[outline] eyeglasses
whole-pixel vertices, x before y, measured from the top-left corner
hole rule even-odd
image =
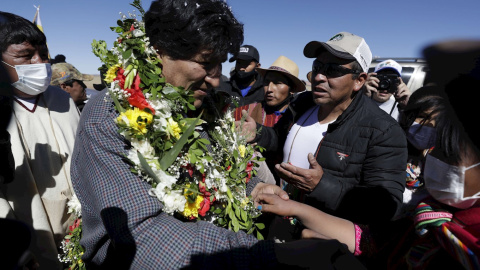
[[[314,61],[312,68],[312,77],[313,79],[316,75],[320,73],[324,75],[329,78],[334,78],[343,76],[347,74],[359,74],[362,72],[356,70],[350,69],[342,66],[338,64],[328,63],[326,64],[318,61]]]

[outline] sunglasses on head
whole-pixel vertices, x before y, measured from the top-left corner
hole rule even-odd
[[[320,73],[330,78],[340,77],[345,75],[348,74],[358,74],[362,73],[359,71],[344,67],[338,64],[330,63],[326,64],[318,61],[314,61],[312,68],[312,78],[314,78],[316,74]]]

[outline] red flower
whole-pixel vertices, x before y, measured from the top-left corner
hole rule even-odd
[[[248,162],[247,166],[245,170],[247,172],[247,176],[246,183],[248,183],[250,181],[253,167],[253,163],[252,162]]]
[[[80,219],[77,219],[75,220],[73,225],[69,226],[69,230],[73,232],[75,228],[76,230],[77,226],[78,228],[80,224]],[[71,234],[70,232],[69,234]]]
[[[155,110],[148,104],[140,86],[141,80],[139,74],[136,74],[134,81],[131,86],[133,88],[125,89],[130,95],[128,101],[131,105],[140,109],[141,110],[148,108],[151,110],[152,114],[155,114]],[[115,80],[119,80],[119,84],[122,89],[124,88],[125,78],[124,74],[123,76],[124,71],[121,67],[117,73],[117,76]]]
[[[199,211],[198,209],[198,214],[202,216],[205,216],[206,214],[210,209],[211,202],[209,197],[204,197],[204,199],[201,204],[200,207]]]
[[[124,69],[122,68],[120,68],[117,73],[117,77],[113,80],[117,80],[119,81],[119,85],[123,90],[125,81],[125,76],[123,75],[124,71]]]
[[[133,24],[132,23],[130,30],[128,31],[133,31],[135,29]]]

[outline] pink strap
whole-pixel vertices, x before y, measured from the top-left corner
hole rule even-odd
[[[354,224],[355,230],[355,247],[354,256],[358,256],[362,254],[362,250],[361,252],[360,247],[361,236],[363,232],[363,230],[356,224]]]

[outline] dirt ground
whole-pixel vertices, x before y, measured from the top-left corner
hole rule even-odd
[[[94,89],[93,84],[100,84],[101,82],[100,75],[93,75],[94,77],[95,78],[91,81],[84,81],[84,82],[87,87],[87,88]]]

